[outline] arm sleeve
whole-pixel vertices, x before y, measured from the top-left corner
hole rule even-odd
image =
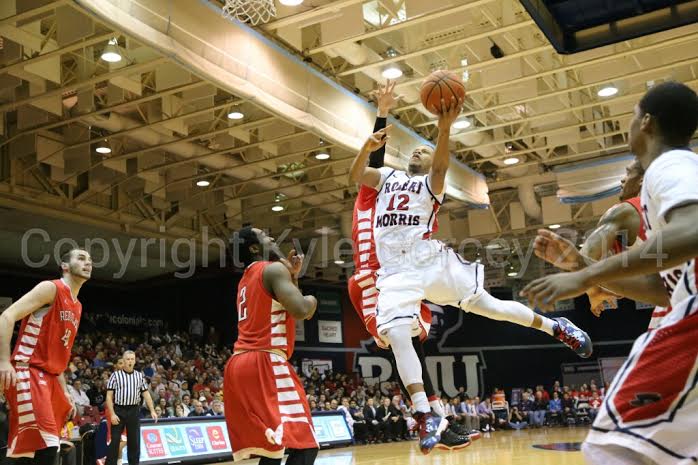
[[[376,151],[371,153],[369,156],[369,161],[368,166],[372,168],[380,168],[384,166],[385,145]],[[374,133],[380,130],[385,128],[387,123],[387,118],[377,117],[374,126]]]
[[[148,390],[145,377],[142,373],[141,376],[141,384],[140,389],[141,393]]]
[[[651,178],[646,180],[648,184],[648,191],[650,198],[656,199],[657,215],[661,221],[666,222],[666,214],[673,209],[691,203],[698,202],[698,182],[694,181],[698,178],[698,156],[692,152],[686,151],[681,153],[667,154],[654,161],[658,166],[652,166]]]

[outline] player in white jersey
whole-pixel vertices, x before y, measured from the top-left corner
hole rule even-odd
[[[375,189],[378,193],[373,227],[377,254],[380,265],[376,287],[379,291],[376,320],[378,332],[389,341],[395,356],[398,372],[410,395],[417,412],[415,417],[420,427],[420,448],[426,455],[438,441],[446,422],[432,415],[422,381],[422,370],[416,353],[411,343],[412,329],[417,325],[422,299],[441,305],[451,305],[491,319],[511,322],[544,331],[562,341],[583,357],[588,357],[592,351],[591,341],[585,333],[564,318],[553,320],[537,314],[517,301],[500,301],[483,290],[484,270],[482,265],[468,262],[442,243],[431,239],[438,209],[444,199],[445,181],[450,155],[448,150],[451,125],[459,115],[462,103],[454,100],[448,106],[443,102],[438,124],[439,134],[435,151],[423,146],[416,149],[410,159],[407,172],[386,168],[377,169],[366,166],[369,154],[387,142],[387,130],[378,131],[369,138],[353,163],[350,174],[351,180]]]
[[[549,308],[556,300],[575,297],[591,286],[602,285],[632,298],[640,290],[652,289],[659,300],[669,290],[671,310],[655,329],[651,329],[636,340],[628,358],[614,379],[583,448],[587,461],[595,465],[623,465],[638,464],[685,465],[698,463],[698,342],[698,295],[696,274],[698,252],[698,156],[687,148],[698,126],[698,96],[691,88],[676,82],[665,82],[650,89],[635,108],[629,134],[630,147],[646,171],[642,188],[641,198],[648,238],[644,245],[595,263],[580,271],[549,276],[530,283],[521,293]]]

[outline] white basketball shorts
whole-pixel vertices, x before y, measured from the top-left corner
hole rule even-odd
[[[483,292],[484,276],[484,268],[481,264],[468,262],[461,257],[452,249],[439,245],[436,249],[432,260],[427,263],[422,261],[420,265],[400,270],[380,271],[376,286],[379,291],[376,320],[378,333],[384,334],[391,327],[408,324],[417,329],[421,302],[427,300],[439,305],[451,305],[466,308],[468,303]]]

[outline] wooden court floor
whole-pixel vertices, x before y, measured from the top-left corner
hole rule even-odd
[[[582,443],[587,434],[588,428],[546,428],[542,429],[515,431],[500,431],[483,434],[482,438],[465,449],[456,452],[434,451],[429,456],[424,456],[417,450],[416,441],[340,448],[321,451],[314,465],[400,465],[409,464],[432,465],[585,465],[582,453],[577,451],[555,450],[537,448],[533,445],[542,445],[563,444],[555,447],[562,449],[565,444]],[[256,465],[257,459],[238,462],[244,465]]]

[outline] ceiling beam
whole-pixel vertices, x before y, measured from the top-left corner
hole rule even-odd
[[[72,83],[57,89],[52,90],[26,98],[0,105],[0,112],[5,112],[13,110],[20,106],[30,104],[36,101],[53,97],[60,97],[65,93],[93,86],[94,84],[105,81],[123,74],[130,74],[141,73],[165,63],[170,59],[166,57],[162,57],[147,62],[126,66],[122,68],[90,78],[80,82]]]
[[[405,53],[391,58],[386,58],[370,63],[348,69],[337,74],[338,77],[343,77],[367,70],[373,68],[387,65],[393,63],[411,59],[429,53],[437,52],[442,50],[488,38],[493,36],[514,30],[535,25],[534,20],[526,20],[517,23],[483,32],[467,37],[458,39]]]
[[[19,22],[42,14],[51,11],[68,3],[68,0],[55,0],[55,1],[39,7],[25,11],[21,13],[0,19],[0,27],[8,25],[13,25]]]
[[[656,43],[645,45],[640,45],[635,48],[621,52],[591,59],[581,62],[569,65],[558,67],[544,71],[495,84],[473,89],[466,89],[468,95],[474,95],[487,92],[490,93],[497,89],[504,87],[511,87],[527,81],[573,70],[578,70],[583,67],[601,64],[613,61],[640,53],[658,50],[667,47],[671,47],[681,45],[690,42],[698,41],[698,35],[691,33],[679,37]],[[396,108],[397,112],[415,108],[422,104],[418,103]],[[422,82],[418,79],[411,82],[398,83],[396,87]],[[470,65],[462,68],[470,71],[473,69]]]
[[[302,22],[306,22],[314,18],[322,17],[323,15],[336,13],[345,8],[357,4],[362,4],[367,0],[338,0],[318,7],[312,8],[304,12],[292,15],[261,25],[261,29],[267,31],[271,31]]]
[[[357,42],[381,35],[395,32],[402,29],[415,26],[424,22],[435,20],[444,16],[448,16],[466,11],[492,2],[496,0],[477,0],[461,5],[448,7],[440,10],[411,18],[404,21],[347,38],[310,49],[308,53],[313,54],[319,53],[349,42]]]

